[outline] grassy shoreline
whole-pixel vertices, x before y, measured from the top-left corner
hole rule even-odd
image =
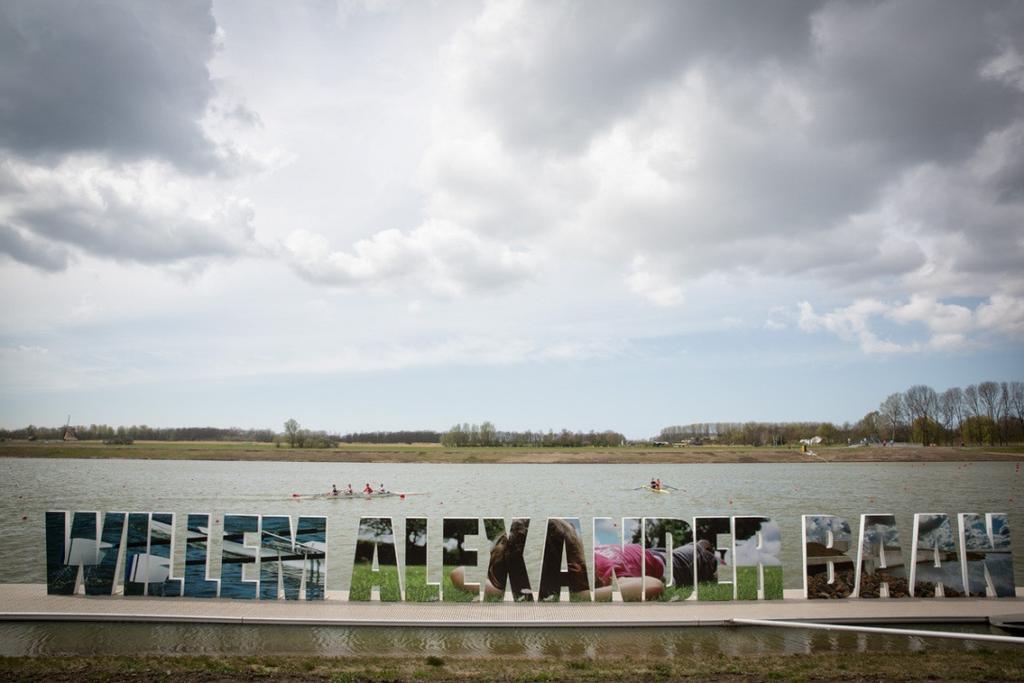
[[[550,464],[635,464],[761,463],[1014,461],[1024,461],[1024,446],[994,447],[928,447],[914,446],[849,448],[844,446],[814,447],[812,453],[803,453],[797,448],[721,446],[642,448],[564,448],[482,447],[448,448],[434,444],[345,444],[335,449],[295,449],[268,444],[224,442],[138,442],[129,446],[110,446],[97,442],[39,442],[9,441],[0,443],[0,457],[43,458],[277,461],[290,462],[365,462],[454,464],[465,463]]]
[[[209,681],[425,681],[442,682],[507,681],[635,681],[639,682],[684,680],[715,681],[913,681],[927,680],[960,681],[1024,681],[1024,650],[979,650],[973,651],[923,651],[911,653],[871,652],[849,653],[826,652],[796,655],[770,654],[736,656],[690,655],[679,659],[638,657],[524,659],[519,657],[349,657],[273,656],[245,657],[149,656],[127,657],[92,656],[0,658],[0,673],[6,681],[115,681],[126,680]]]

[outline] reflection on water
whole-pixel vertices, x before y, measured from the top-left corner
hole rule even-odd
[[[660,659],[699,654],[743,655],[773,653],[915,651],[927,648],[960,651],[1004,646],[1000,644],[913,637],[752,627],[616,628],[588,629],[546,628],[490,629],[472,628],[410,628],[271,626],[171,624],[121,624],[24,622],[0,624],[0,656],[53,655],[157,655],[178,654],[201,655],[313,655],[328,656],[381,655],[506,656],[520,658],[589,658],[628,655]],[[988,625],[943,625],[942,630],[1006,634]],[[928,628],[917,625],[908,628]]]

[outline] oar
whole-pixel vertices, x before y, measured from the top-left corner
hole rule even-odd
[[[393,495],[397,495],[399,498],[404,500],[407,496],[422,495],[427,495],[427,492],[406,492],[390,491],[386,492]]]

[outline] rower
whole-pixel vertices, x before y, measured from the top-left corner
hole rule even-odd
[[[373,490],[372,486],[368,483],[367,482],[362,492],[368,495],[373,494]]]
[[[381,483],[378,492],[379,494],[383,494],[387,492],[385,488],[383,483]]]
[[[336,484],[332,484],[332,490],[331,495],[335,496],[339,495],[339,491],[336,486]]]
[[[349,483],[345,492],[346,495],[353,495],[354,491],[351,483]]]
[[[650,488],[653,490],[657,490],[660,488],[660,484],[658,480],[653,478],[652,479],[650,483]]]

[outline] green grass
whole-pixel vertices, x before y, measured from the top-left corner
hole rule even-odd
[[[757,600],[757,567],[737,567],[738,592],[738,600]],[[697,589],[699,601],[727,601],[733,599],[733,584],[722,584],[710,582],[700,582]],[[764,567],[765,599],[781,599],[783,595],[783,576],[782,567]],[[666,602],[686,600],[693,594],[694,588],[684,587],[667,586],[658,601]]]
[[[694,591],[692,587],[684,587],[666,586],[663,591],[658,601],[666,602],[670,602],[687,600],[692,595]]]
[[[758,579],[756,567],[737,567],[737,599],[744,600],[757,600]],[[783,599],[783,568],[779,566],[765,566],[764,571],[764,589],[765,599]]]
[[[401,601],[401,596],[399,576],[397,567],[391,566],[380,567],[378,571],[374,572],[369,562],[357,562],[353,568],[349,599],[356,601],[369,601],[371,597],[371,591],[374,586],[378,587],[381,601]]]
[[[407,566],[404,568],[405,574],[405,589],[406,591],[405,600],[415,602],[432,602],[437,601],[440,599],[438,586],[426,586],[427,574],[427,568],[424,566]]]
[[[1024,444],[1018,445],[1003,446],[991,447],[980,447],[974,450],[984,450],[985,452],[1007,454],[1024,454]]]
[[[697,599],[701,601],[728,601],[733,599],[733,583],[700,582],[697,587]]]
[[[369,563],[360,562],[354,565],[350,589],[350,600],[369,601],[373,586],[379,587],[381,601],[398,601],[399,579],[397,569],[385,567],[374,573]],[[404,568],[406,601],[419,602],[430,602],[438,600],[437,587],[426,586],[427,568],[420,566],[408,566]],[[457,589],[451,580],[450,573],[453,567],[443,567],[443,600],[451,602],[471,602],[475,597],[470,593]]]

